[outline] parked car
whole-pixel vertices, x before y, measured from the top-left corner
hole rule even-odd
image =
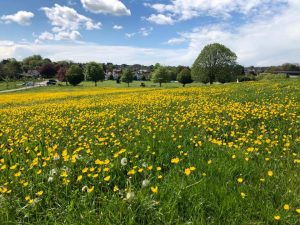
[[[47,82],[47,86],[53,86],[57,84],[57,81],[55,80],[50,80]]]
[[[21,85],[26,87],[27,86],[34,86],[34,83],[32,82],[26,82]]]

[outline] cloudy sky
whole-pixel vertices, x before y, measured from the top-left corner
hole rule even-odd
[[[281,64],[286,62],[300,63],[300,0],[12,0],[0,0],[0,59],[15,57],[19,60],[33,54],[40,54],[53,60],[61,60],[66,59],[78,62],[85,62],[90,61],[134,64],[136,63],[149,65],[158,62],[167,65],[191,65],[204,46],[210,43],[219,42],[229,47],[237,54],[239,63],[248,66],[264,66]]]

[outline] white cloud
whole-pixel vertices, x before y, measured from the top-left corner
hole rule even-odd
[[[30,25],[31,23],[31,21],[34,16],[35,15],[31,12],[24,11],[20,11],[15,14],[9,15],[2,15],[0,19],[6,23],[10,23],[14,22],[19,24],[22,25]]]
[[[171,45],[178,45],[183,43],[187,41],[186,38],[182,37],[178,38],[173,38],[167,41],[166,44]]]
[[[141,36],[146,37],[150,35],[153,30],[153,27],[149,27],[149,28],[142,27],[141,29],[140,27],[139,33]]]
[[[94,13],[105,14],[109,14],[117,16],[130,16],[131,14],[131,12],[121,1],[117,0],[81,0],[81,2],[84,8],[89,11]]]
[[[123,28],[123,26],[119,25],[115,25],[114,24],[113,29],[118,30],[122,30]]]
[[[38,39],[42,41],[45,40],[54,40],[54,35],[51,33],[47,32],[43,32],[39,37]]]
[[[39,39],[37,39],[37,42],[45,40],[77,40],[82,36],[78,30],[82,29],[91,30],[100,29],[102,25],[100,22],[93,22],[93,20],[80,14],[74,9],[66,6],[61,6],[56,4],[51,8],[45,7],[41,8],[45,13],[49,20],[53,26],[52,31],[54,33],[45,32],[39,36]]]
[[[60,6],[59,4],[55,4],[55,6],[51,8],[45,7],[41,8],[41,10],[43,10],[53,26],[57,29],[56,30],[60,29],[60,31],[71,30],[77,30],[81,28],[84,28],[89,30],[94,29],[99,29],[101,28],[101,24],[100,22],[96,23],[93,23],[92,19],[86,17],[78,13],[75,9],[65,6]]]
[[[152,4],[146,3],[144,5],[153,9],[157,11],[157,14],[153,14],[147,19],[150,21],[159,24],[172,24],[176,22],[187,20],[197,17],[202,16],[209,16],[216,17],[229,18],[232,13],[238,13],[246,15],[253,13],[257,14],[277,10],[277,8],[281,8],[283,4],[288,2],[288,0],[226,0],[170,0],[168,4]],[[165,18],[170,23],[163,22]]]
[[[131,38],[137,35],[136,34],[135,32],[133,33],[127,33],[124,35],[128,38]]]
[[[143,27],[141,28],[136,32],[130,33],[126,33],[125,36],[127,38],[132,38],[138,35],[144,37],[148,37],[151,33],[153,31],[153,27],[147,27],[149,28]]]
[[[148,21],[154,23],[161,25],[170,25],[174,24],[175,21],[173,20],[171,16],[167,16],[162,14],[156,14],[158,15],[152,14],[151,16],[147,18]]]

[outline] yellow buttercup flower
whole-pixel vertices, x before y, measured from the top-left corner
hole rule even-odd
[[[178,164],[180,160],[178,157],[176,158],[171,159],[171,163],[174,164]]]
[[[273,175],[273,173],[270,169],[267,174],[268,174],[268,176],[272,177]]]
[[[104,181],[109,181],[111,178],[111,176],[106,176],[104,179]]]
[[[191,172],[190,168],[186,168],[184,172],[188,177],[191,173]]]
[[[282,220],[281,219],[280,215],[275,215],[274,218],[276,221]]]
[[[156,186],[152,187],[151,186],[151,191],[154,193],[158,193],[158,187]]]
[[[239,178],[237,179],[238,183],[243,183],[244,179],[243,181],[243,178]]]

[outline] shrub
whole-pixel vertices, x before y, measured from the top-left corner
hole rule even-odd
[[[66,75],[68,81],[71,85],[75,86],[79,84],[83,81],[84,81],[84,76],[83,71],[80,66],[76,65],[73,65],[67,70]]]

